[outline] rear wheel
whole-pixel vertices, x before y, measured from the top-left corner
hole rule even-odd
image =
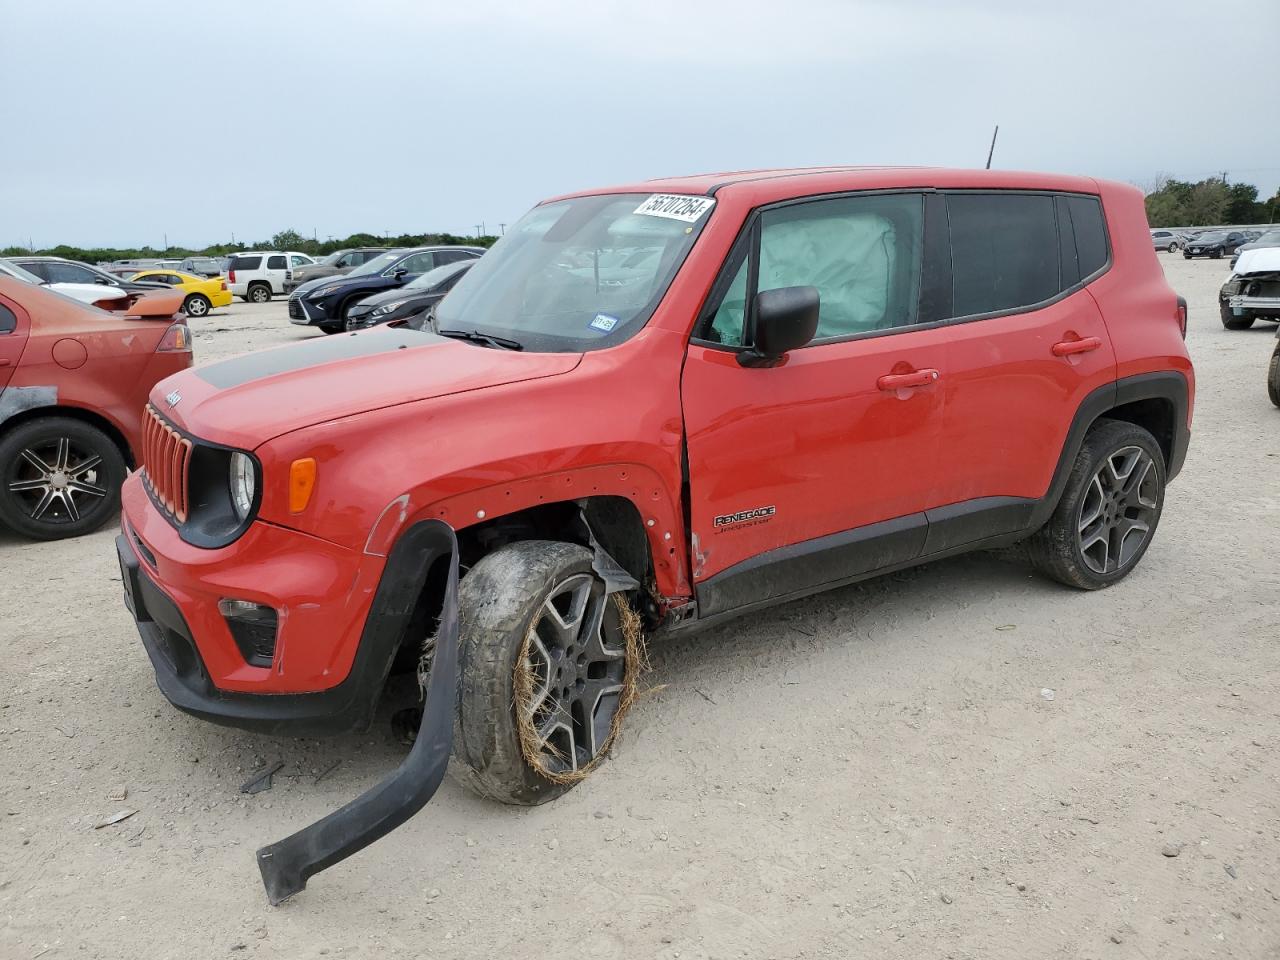
[[[1235,331],[1248,329],[1253,326],[1255,317],[1249,314],[1237,316],[1232,312],[1232,308],[1224,303],[1220,303],[1220,316],[1222,324],[1225,329]]]
[[[1171,242],[1167,248],[1167,252],[1172,253],[1176,252],[1178,247],[1176,242]]]
[[[264,303],[269,302],[272,298],[272,292],[270,286],[264,283],[257,283],[250,286],[248,293],[248,301],[256,303]]]
[[[98,528],[117,513],[126,467],[119,449],[103,431],[81,421],[63,417],[47,417],[23,424],[0,440],[0,519],[19,533],[34,539],[49,540],[78,536]]]
[[[454,752],[467,768],[463,780],[479,794],[508,803],[531,805],[557,798],[581,779],[605,756],[628,702],[637,637],[634,619],[618,595],[610,596],[592,568],[592,554],[584,547],[562,542],[528,541],[503,546],[476,563],[458,589],[463,667]]]
[[[1222,255],[1222,251],[1219,249],[1214,249],[1209,254],[1210,258],[1215,260],[1220,259]]]
[[[211,308],[211,302],[208,298],[201,294],[193,294],[188,297],[183,306],[184,311],[189,318],[199,318],[207,316]]]
[[[1271,401],[1275,406],[1280,407],[1280,343],[1277,343],[1269,364],[1268,377],[1268,394]]]
[[[1135,567],[1151,542],[1162,510],[1165,481],[1164,457],[1155,439],[1147,430],[1130,423],[1105,419],[1098,421],[1086,436],[1058,506],[1044,527],[1028,541],[1029,556],[1037,569],[1061,583],[1094,591],[1119,581]]]

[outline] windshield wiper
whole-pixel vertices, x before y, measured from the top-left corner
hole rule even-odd
[[[464,340],[494,348],[518,351],[523,350],[523,344],[515,340],[484,334],[474,330],[468,331],[456,329],[438,329],[434,331],[440,336]]]

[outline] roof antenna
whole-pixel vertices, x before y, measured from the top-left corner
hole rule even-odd
[[[992,139],[986,164],[986,169],[990,169],[999,128],[997,123],[994,130]]]

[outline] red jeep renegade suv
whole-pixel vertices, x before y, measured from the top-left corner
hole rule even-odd
[[[259,861],[275,899],[400,821],[431,795],[451,748],[469,782],[488,797],[531,804],[559,795],[602,756],[629,697],[636,629],[680,631],[931,559],[1024,541],[1037,568],[1075,588],[1100,589],[1128,575],[1148,548],[1188,443],[1193,391],[1183,303],[1168,286],[1153,250],[1139,190],[1081,177],[966,170],[824,168],[696,176],[573,194],[537,205],[457,284],[425,330],[394,327],[325,339],[205,366],[165,381],[152,392],[144,469],[126,482],[119,552],[129,602],[164,694],[179,708],[211,720],[274,732],[335,732],[368,724],[392,664],[435,651],[423,727],[396,790],[390,781],[320,824],[305,846],[265,848]]]

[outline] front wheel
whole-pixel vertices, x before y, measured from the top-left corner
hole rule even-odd
[[[1087,434],[1068,479],[1062,498],[1048,522],[1027,543],[1033,566],[1063,584],[1089,590],[1101,589],[1120,580],[1136,566],[1150,544],[1162,511],[1165,482],[1165,459],[1154,437],[1147,430],[1125,421],[1099,420]]]
[[[1178,248],[1177,244],[1176,243],[1170,243],[1167,248],[1167,252],[1172,253],[1176,252]]]
[[[619,595],[610,595],[592,568],[592,553],[580,545],[551,541],[522,541],[504,546],[475,563],[459,587],[462,678],[454,747],[455,757],[465,764],[464,782],[481,795],[512,804],[537,805],[562,795],[599,763],[608,750],[632,696],[638,660],[638,619]]]
[[[38,540],[54,540],[82,535],[98,528],[117,513],[126,467],[119,449],[106,434],[92,425],[66,417],[48,417],[27,422],[0,440],[0,519],[20,534]]]
[[[324,334],[332,335],[344,332],[344,325],[341,323],[322,323],[317,326]]]
[[[192,294],[185,302],[183,307],[184,311],[189,318],[201,318],[207,316],[211,308],[211,302],[208,298],[201,294]]]
[[[1277,343],[1269,364],[1268,377],[1268,395],[1271,401],[1275,406],[1280,407],[1280,343]]]
[[[1210,258],[1216,260],[1221,258],[1222,254],[1222,250],[1214,250],[1209,253]]]

